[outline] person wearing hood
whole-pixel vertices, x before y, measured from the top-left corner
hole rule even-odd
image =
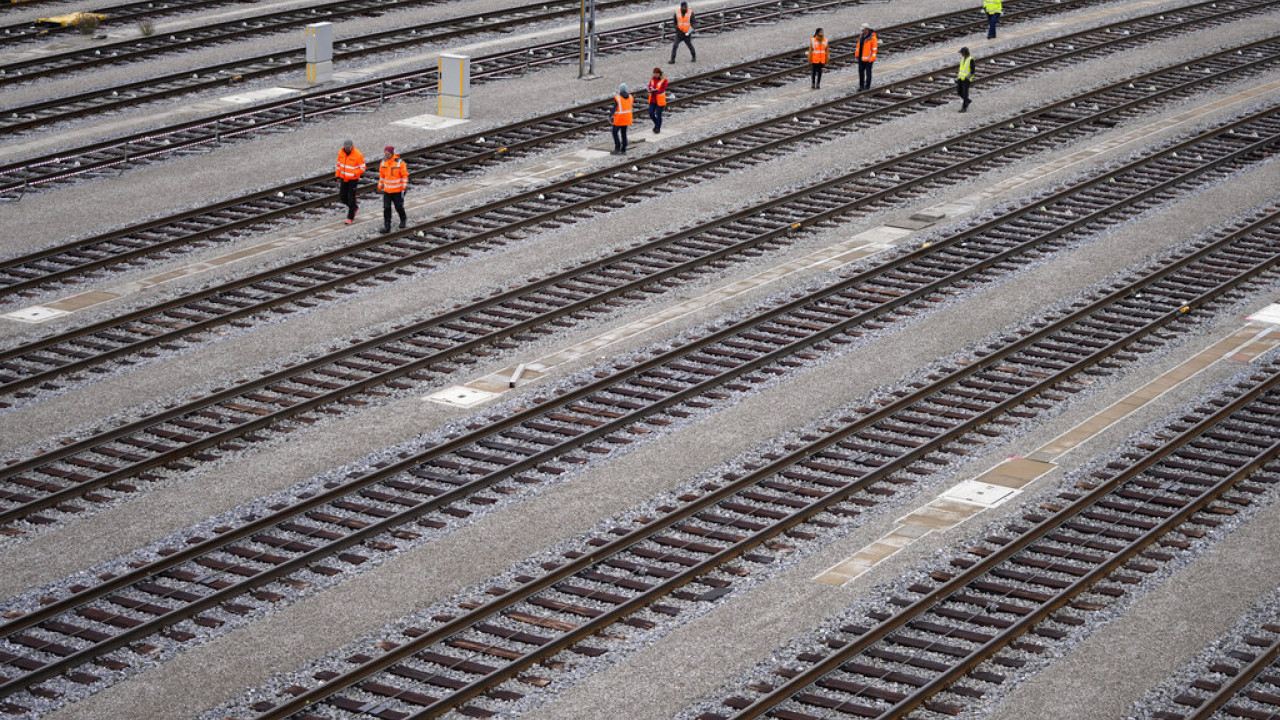
[[[625,154],[628,141],[627,136],[627,128],[633,123],[633,99],[625,83],[619,85],[618,91],[614,98],[612,128],[612,134],[615,147],[612,154],[619,155]]]

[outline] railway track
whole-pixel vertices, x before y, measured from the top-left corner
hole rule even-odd
[[[194,8],[204,11],[227,5],[239,4],[240,0],[213,0],[206,2],[202,0],[141,0],[143,1],[92,9],[85,8],[83,11],[106,15],[110,23],[138,22],[185,12]],[[0,27],[0,45],[9,46],[28,41],[35,37],[70,32],[71,28],[60,26],[44,26],[31,22],[21,22]],[[0,14],[9,9],[16,9],[44,3],[46,0],[23,0],[0,4]]]
[[[167,257],[215,242],[224,242],[279,220],[307,213],[327,212],[333,200],[332,178],[326,176],[306,179],[159,220],[0,261],[0,299],[12,300],[82,279],[83,275],[161,255]],[[885,122],[908,112],[925,110],[948,99],[945,84],[934,75],[924,74],[885,87],[879,92],[835,101],[753,125],[755,137],[743,132],[728,132],[678,149],[637,158],[628,163],[644,170],[639,175],[623,172],[638,187],[650,173],[681,172],[688,181],[697,181],[698,174],[674,155],[693,152],[715,158],[724,157],[725,149],[739,150],[746,138],[765,147],[786,136],[816,138],[849,132],[851,114],[863,125]],[[549,115],[499,131],[469,135],[447,143],[403,154],[414,176],[454,177],[575,136],[606,121],[600,108],[587,106]],[[987,88],[1010,82],[1086,54],[1085,41],[1097,52],[1147,40],[1171,27],[1195,28],[1210,21],[1166,13],[1042,43],[993,58],[991,75],[983,79]],[[764,75],[757,66],[743,75],[714,72],[679,86],[684,103],[699,103],[722,99],[749,88]],[[504,200],[516,215],[544,215],[531,199],[566,186],[562,183]],[[386,243],[381,237],[350,245],[349,253],[372,251]],[[431,224],[415,226],[408,234],[431,230]],[[512,231],[528,226],[529,222],[510,222]],[[1062,55],[1064,45],[1077,48],[1074,55]],[[1219,18],[1231,17],[1237,11],[1224,8]],[[1128,33],[1123,41],[1112,40],[1113,33]],[[1253,47],[1241,47],[1240,52],[1260,52]],[[597,171],[588,178],[594,183],[602,173]],[[601,172],[612,173],[624,164]]]
[[[17,133],[71,119],[139,106],[145,103],[203,91],[224,89],[247,81],[291,71],[301,73],[307,63],[295,49],[167,75],[1,110],[0,132]],[[275,124],[376,105],[395,97],[435,95],[438,84],[438,70],[435,66],[306,94],[296,99],[259,106],[255,114],[242,112],[228,113],[224,125],[233,126],[244,117],[256,124],[264,112],[276,117]],[[476,85],[495,78],[509,78],[544,66],[577,62],[580,52],[578,36],[473,58],[471,80]],[[763,0],[747,5],[707,11],[700,22],[699,34],[711,35],[748,24],[798,14],[797,6],[810,13],[862,0],[786,0],[796,6],[780,6],[776,0]],[[350,60],[366,55],[421,46],[425,42],[418,33],[431,31],[424,25],[354,38],[334,48],[334,61]],[[650,47],[665,36],[662,23],[647,22],[597,33],[597,53],[602,54]],[[1045,4],[1052,0],[1025,0]]]
[[[0,198],[20,198],[24,193],[82,178],[100,177],[122,172],[141,163],[216,146],[224,142],[292,126],[335,112],[347,112],[406,95],[435,91],[433,69],[386,80],[350,86],[209,117],[0,166]],[[602,128],[607,119],[600,113],[599,102],[576,107],[486,133],[477,133],[426,150],[436,152],[447,150],[477,162],[491,162],[498,148],[527,149],[566,137],[560,124],[581,132]],[[786,53],[713,70],[679,82],[681,95],[672,106],[691,107],[742,89],[777,82],[800,73],[792,53]],[[885,50],[900,52],[971,32],[980,26],[964,13],[952,13],[886,29],[895,39],[885,43]],[[1076,0],[1068,4],[1043,3],[1041,7],[1020,11],[1022,21],[1098,1]],[[852,50],[849,41],[835,40],[831,48],[833,63],[850,61]],[[477,81],[506,75],[502,66],[484,72],[482,61],[472,68]],[[543,58],[520,55],[511,58],[543,62]],[[313,178],[312,182],[322,182],[327,178]],[[489,143],[477,142],[487,135]]]
[[[36,59],[0,64],[0,87],[113,63],[146,60],[168,52],[196,49],[321,22],[356,16],[376,17],[385,12],[440,4],[449,0],[339,0],[298,9],[279,11],[217,23],[208,23],[158,35],[97,44],[91,47],[43,55]],[[169,0],[165,2],[138,2],[91,11],[106,16],[102,23],[116,27],[193,10],[204,12],[236,2],[202,2],[187,0]],[[0,50],[51,34],[65,34],[75,29],[69,26],[25,23],[0,27]],[[535,18],[537,10],[557,3],[538,4],[520,8]],[[497,10],[494,14],[499,22],[509,11]]]
[[[1096,94],[1088,104],[1072,98],[1016,121],[1000,123],[828,181],[646,245],[618,253],[379,336],[368,338],[327,356],[224,389],[171,410],[118,426],[27,459],[12,459],[0,475],[0,523],[27,517],[30,522],[49,522],[33,513],[62,505],[77,495],[102,502],[104,487],[122,488],[121,480],[141,477],[184,456],[208,457],[234,438],[258,439],[262,430],[289,419],[305,418],[320,407],[336,412],[335,401],[349,403],[373,388],[404,388],[428,379],[435,381],[478,358],[477,354],[501,350],[679,284],[682,279],[717,271],[717,266],[784,245],[800,233],[858,212],[868,212],[911,199],[928,188],[970,177],[981,168],[1016,162],[1041,148],[1098,129],[1098,119],[1133,109],[1150,91],[1122,81],[1109,104]],[[161,324],[181,323],[189,333],[209,328],[193,322],[190,313],[220,305],[219,322],[228,322],[227,311],[250,304],[251,297],[223,289],[167,311]],[[310,292],[317,292],[315,270],[293,270]],[[297,289],[296,282],[270,281],[282,290]],[[759,156],[755,149],[740,154],[742,161]],[[261,293],[267,286],[257,284],[244,292]],[[587,199],[577,207],[590,208],[596,200]],[[114,329],[101,336],[112,342]]]
[[[51,285],[75,281],[84,274],[162,254],[171,255],[208,242],[222,242],[288,217],[321,211],[330,205],[333,195],[332,177],[323,175],[271,188],[195,210],[0,261],[0,300],[27,295]],[[439,144],[402,154],[414,176],[444,179],[467,174],[601,128],[609,121],[597,102],[556,112],[499,129],[470,134]],[[796,73],[793,57],[778,56],[701,74],[677,85],[681,97],[672,104],[685,108],[727,99],[760,85],[778,81]],[[46,168],[49,180],[116,165],[120,159],[114,155],[96,160],[74,152]],[[896,31],[907,37],[886,46],[894,51],[923,46],[937,39],[940,30],[925,22],[920,28]],[[183,141],[167,136],[155,138],[155,144],[138,151],[141,157],[161,146],[161,154],[182,146]],[[928,75],[902,85],[904,91],[929,84]],[[948,33],[956,31],[955,18],[948,16],[938,20]],[[1191,10],[1186,26],[1212,21]],[[1032,63],[1036,49],[1016,58]],[[1144,37],[1141,23],[1125,28]],[[1232,15],[1212,9],[1213,17],[1221,19]],[[1094,42],[1111,44],[1111,38],[1099,35]],[[849,50],[837,45],[835,58]],[[251,128],[261,128],[267,123],[255,121]],[[191,142],[204,142],[199,135]]]
[[[580,386],[510,415],[477,423],[470,434],[438,440],[419,452],[319,493],[307,492],[272,516],[158,549],[155,562],[42,601],[19,618],[12,607],[0,629],[0,697],[20,713],[22,692],[60,693],[41,684],[62,676],[73,683],[94,683],[129,664],[123,648],[155,648],[149,636],[162,629],[177,643],[195,636],[187,622],[209,628],[287,596],[281,588],[305,586],[470,514],[514,486],[556,476],[657,426],[756,385],[875,327],[916,315],[955,288],[1017,268],[1079,234],[1099,231],[1162,203],[1189,174],[1203,177],[1204,163],[1234,165],[1280,140],[1280,109],[1225,125],[1053,194],[1033,199],[1025,207],[725,327],[677,348],[582,382]],[[811,437],[763,466],[685,496],[662,517],[647,516],[584,543],[589,553],[570,553],[565,563],[514,588],[485,590],[494,600],[460,614],[386,655],[355,661],[359,669],[316,679],[323,685],[259,710],[280,718],[312,703],[377,713],[382,701],[348,700],[343,687],[390,687],[366,676],[384,669],[444,686],[400,697],[427,710],[466,703],[567,646],[592,654],[583,643],[605,625],[672,595],[674,602],[713,600],[734,584],[714,574],[727,560],[765,552],[760,545],[782,532],[804,539],[802,524],[825,512],[850,513],[900,484],[942,462],[953,442],[974,443],[1069,397],[1082,373],[1106,373],[1174,336],[1189,307],[1204,313],[1274,273],[1280,254],[1280,209],[1272,208],[1228,234],[1205,242],[1147,276],[1120,283],[1000,347],[986,347],[975,361],[937,370],[919,391],[844,419],[822,437]],[[400,659],[446,657],[488,648],[484,661],[469,658],[444,671],[405,671]],[[535,627],[504,633],[501,648],[474,637],[523,616]],[[510,648],[539,633],[548,635],[520,654]],[[648,579],[609,578],[618,568]],[[511,661],[500,668],[481,669],[497,657]],[[441,691],[429,705],[418,700]],[[1142,189],[1128,182],[1146,177]]]
[[[319,211],[332,201],[332,180],[318,176],[190,212],[0,262],[0,298],[28,295],[53,283],[73,281],[85,273],[161,254],[171,255],[208,242],[220,242],[294,214]],[[645,173],[681,172],[690,181],[697,181],[696,165],[672,168],[672,156],[695,151],[718,161],[727,151],[739,152],[745,139],[759,143],[762,150],[787,137],[808,139],[848,132],[852,120],[863,125],[887,121],[906,112],[927,109],[947,97],[934,76],[925,74],[887,86],[880,92],[832,102],[758,124],[741,132],[732,132],[632,161],[645,170],[631,180],[635,188],[645,183]],[[448,143],[404,154],[414,173],[443,178],[473,171],[477,168],[578,134],[603,121],[599,109],[587,106],[549,115],[500,131],[462,137]],[[990,87],[1051,67],[1059,59],[1062,46],[1075,47],[1079,58],[1083,44],[1116,48],[1110,34],[1124,32],[1130,42],[1140,42],[1174,23],[1181,27],[1197,27],[1206,20],[1167,15],[1155,16],[1050,41],[991,59],[1006,67],[983,80]],[[684,103],[707,102],[744,90],[764,75],[758,66],[745,73],[751,80],[715,72],[680,86]],[[506,206],[530,205],[530,198],[547,194],[542,189],[503,201]],[[356,244],[350,251],[359,252],[381,245],[381,238]],[[1234,49],[1247,55],[1269,52],[1264,44]],[[507,212],[542,216],[542,208]],[[1211,63],[1233,62],[1220,54],[1204,60]],[[512,222],[512,231],[528,224]],[[819,124],[824,130],[815,131],[808,124]],[[1161,23],[1158,28],[1145,27],[1151,22]],[[550,189],[563,189],[564,182]]]
[[[1244,634],[1218,645],[1212,657],[1201,664],[1199,675],[1178,693],[1165,701],[1162,707],[1150,708],[1150,717],[1160,720],[1208,720],[1212,717],[1252,720],[1265,720],[1280,714],[1280,625],[1273,618],[1271,622],[1263,622]]]
[[[1211,528],[1280,481],[1280,390],[1280,369],[1273,365],[1254,372],[1247,382],[1172,422],[1167,443],[1144,445],[1145,453],[1134,452],[1015,518],[1000,532],[980,539],[941,568],[888,600],[901,610],[873,614],[830,633],[821,649],[791,657],[772,672],[777,680],[725,701],[724,712],[703,712],[698,720],[718,720],[768,717],[805,720],[829,717],[831,712],[866,718],[901,718],[918,709],[954,716],[978,702],[988,688],[1028,662],[1024,654],[1038,654],[1085,622],[1084,616],[1109,605]]]
[[[0,88],[45,78],[133,62],[147,61],[166,54],[204,48],[298,28],[317,22],[332,21],[355,16],[377,16],[384,12],[439,4],[448,0],[338,0],[318,5],[272,12],[253,17],[198,25],[183,30],[101,44],[92,47],[45,55],[0,65]],[[581,4],[569,0],[542,2],[439,20],[347,39],[335,38],[335,60],[349,60],[405,46],[407,38],[413,46],[445,42],[472,35],[511,32],[526,25],[579,16]],[[298,63],[299,51],[295,48],[283,52],[259,55],[219,66],[232,74],[237,65],[255,66],[265,64],[277,73],[276,64],[285,62],[287,69],[306,65],[305,61]],[[597,9],[601,12],[635,6],[634,0],[600,0]]]

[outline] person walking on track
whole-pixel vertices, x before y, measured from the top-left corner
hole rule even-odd
[[[969,92],[973,76],[973,68],[974,60],[967,47],[962,47],[959,52],[961,58],[958,71],[956,84],[958,94],[963,102],[959,112],[966,112],[970,104]]]
[[[683,41],[690,51],[692,61],[696,63],[696,51],[692,45],[691,38],[693,31],[693,13],[689,8],[687,2],[682,2],[675,12],[676,33],[669,64],[674,64],[676,60],[676,54],[679,46]]]
[[[647,85],[648,96],[647,100],[649,117],[653,124],[653,133],[660,134],[664,110],[667,103],[666,92],[668,85],[668,81],[660,67],[654,67],[652,76]]]
[[[1002,13],[1002,0],[984,0],[983,5],[983,9],[987,16],[988,22],[988,32],[987,39],[995,39],[997,36],[997,24]]]
[[[858,61],[859,83],[859,91],[870,90],[872,83],[872,70],[873,64],[877,58],[878,44],[878,37],[870,25],[863,23],[861,29],[855,49],[855,55]]]
[[[625,154],[628,142],[627,135],[627,128],[633,123],[633,97],[628,91],[627,87],[625,83],[619,85],[618,91],[614,98],[612,128],[612,134],[615,148],[611,154],[620,155]]]
[[[352,140],[346,139],[338,152],[335,176],[339,179],[339,201],[349,209],[346,224],[352,224],[358,208],[357,201],[357,186],[360,178],[367,168],[362,153],[355,148]]]
[[[401,230],[408,225],[403,196],[407,188],[408,176],[407,166],[395,152],[393,146],[388,145],[384,149],[384,158],[380,165],[379,174],[378,190],[383,192],[383,226],[380,232],[387,233],[391,230],[391,216],[393,204],[399,216]]]
[[[817,28],[814,35],[811,39],[807,57],[811,66],[811,89],[820,89],[821,78],[828,59],[828,43],[822,28]]]

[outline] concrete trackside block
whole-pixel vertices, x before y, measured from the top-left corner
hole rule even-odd
[[[7,313],[3,317],[10,320],[29,323],[40,323],[58,317],[64,316],[68,314],[66,311],[62,311],[42,306],[32,307]]]
[[[1245,319],[1247,320],[1257,322],[1280,325],[1280,304],[1271,304],[1252,314]]]
[[[391,124],[426,130],[439,130],[463,123],[468,122],[467,120],[443,117],[438,114],[425,114],[391,122]]]
[[[331,62],[333,58],[333,23],[325,22],[306,25],[306,60],[308,64]]]
[[[333,64],[330,60],[329,62],[312,63],[308,63],[307,68],[307,82],[311,84],[318,84],[331,81],[333,76]]]
[[[460,386],[452,386],[422,398],[427,401],[467,408],[474,407],[498,397],[498,393]]]
[[[459,97],[447,96],[442,94],[438,96],[438,114],[440,117],[453,119],[468,119],[470,115],[470,98],[466,97]]]

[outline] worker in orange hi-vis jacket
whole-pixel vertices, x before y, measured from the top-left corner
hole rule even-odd
[[[674,64],[676,60],[676,52],[681,42],[685,43],[690,52],[692,62],[696,62],[696,52],[692,44],[691,39],[693,32],[693,12],[689,8],[687,2],[682,2],[675,12],[675,23],[676,27],[675,40],[671,52],[669,64]]]
[[[335,174],[339,181],[339,201],[349,209],[346,224],[352,224],[358,208],[357,201],[357,186],[360,178],[366,170],[366,164],[362,153],[355,148],[352,140],[346,139],[338,153]]]
[[[384,222],[381,232],[388,233],[391,229],[391,215],[393,204],[399,216],[401,230],[407,226],[407,217],[404,207],[403,195],[407,188],[408,176],[407,166],[401,158],[395,154],[394,147],[389,145],[384,148],[384,158],[380,165],[379,174],[378,190],[384,193],[383,198],[383,210]]]
[[[628,142],[627,133],[628,128],[633,124],[633,97],[629,92],[627,87],[624,83],[619,85],[618,91],[613,99],[612,134],[615,148],[612,154],[619,155],[625,154]]]
[[[855,49],[855,55],[858,61],[859,79],[859,91],[870,90],[872,83],[872,66],[877,58],[878,44],[878,38],[875,32],[869,25],[864,23],[861,27],[861,31]]]
[[[814,35],[811,39],[807,56],[811,66],[811,89],[819,89],[823,72],[828,60],[828,43],[822,28],[817,28]]]

